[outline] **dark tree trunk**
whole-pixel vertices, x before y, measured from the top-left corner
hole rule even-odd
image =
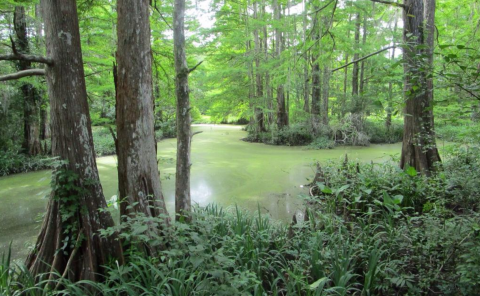
[[[262,108],[258,107],[263,100],[263,85],[262,72],[260,68],[260,56],[262,53],[262,47],[257,26],[256,24],[253,32],[254,34],[255,66],[255,86],[256,84],[255,120],[257,127],[258,132],[266,132],[264,121],[264,116]],[[254,8],[254,18],[258,19],[257,5],[257,1],[253,2]]]
[[[404,62],[405,81],[404,85],[406,104],[404,122],[404,134],[400,166],[404,168],[411,166],[428,177],[435,169],[435,164],[441,161],[436,144],[434,129],[433,106],[433,82],[430,76],[433,60],[435,0],[427,0],[424,7],[424,1],[406,0],[403,16],[404,28]],[[423,57],[427,57],[426,62]]]
[[[354,63],[352,71],[352,96],[353,104],[352,113],[360,113],[362,108],[359,96],[359,67],[358,63]],[[354,45],[355,51],[353,59],[355,61],[359,59],[359,51],[360,29],[360,15],[361,14],[357,13],[356,18],[356,24],[354,38]]]
[[[273,92],[272,88],[270,84],[270,75],[268,70],[266,70],[265,73],[265,80],[266,100],[266,104],[268,109],[267,118],[269,127],[271,127],[274,123],[272,111],[273,109]],[[263,46],[265,61],[266,63],[268,60],[268,40],[267,27],[265,24],[263,27],[263,40],[264,46]],[[265,15],[265,0],[262,0],[262,19]]]
[[[175,62],[177,107],[176,111],[177,133],[177,151],[176,172],[175,195],[175,208],[177,221],[181,218],[189,221],[191,217],[190,175],[191,159],[191,141],[192,137],[188,78],[189,70],[186,59],[184,27],[185,9],[185,0],[175,0],[174,8],[174,46]]]
[[[309,53],[305,51],[304,56],[305,60],[303,78],[303,88],[304,108],[303,106],[304,111],[308,113],[310,112],[309,101],[309,96],[310,92],[309,85],[309,74],[308,69]],[[302,21],[303,29],[303,41],[305,45],[307,42],[307,9],[307,4],[306,0],[303,0],[304,10],[303,23]]]
[[[344,117],[346,113],[346,109],[348,86],[348,67],[345,67],[344,70],[343,89],[343,93],[342,100],[340,108],[339,117],[342,118]],[[348,52],[346,52],[345,57],[345,64],[348,64],[349,60],[349,56]],[[347,29],[347,41],[350,37],[350,31],[351,30]],[[351,15],[349,15],[349,23],[351,20]]]
[[[40,140],[44,141],[44,147],[43,152],[46,154],[52,153],[49,151],[47,151],[46,143],[45,141],[50,138],[50,130],[48,112],[48,99],[46,96],[44,90],[38,89],[39,94],[41,98],[40,115]],[[35,26],[35,41],[37,49],[41,49],[44,45],[43,30],[43,20],[41,8],[40,4],[35,4],[35,19],[36,17]]]
[[[54,65],[46,67],[46,76],[51,109],[52,131],[52,154],[65,162],[54,175],[53,187],[43,224],[34,249],[27,258],[26,265],[34,276],[51,271],[55,271],[71,281],[88,280],[97,281],[105,266],[118,259],[119,265],[124,262],[120,243],[115,236],[101,237],[99,231],[115,225],[107,209],[96,165],[85,84],[76,5],[75,1],[42,0],[42,7],[45,14],[45,24],[47,55],[54,61]],[[65,174],[74,178],[65,182]]]
[[[321,26],[320,19],[318,18],[314,20],[312,28],[314,30],[313,37],[313,41],[315,42],[316,46],[315,45],[316,50],[311,54],[312,64],[312,69],[311,73],[312,79],[312,97],[311,101],[312,127],[315,135],[319,129],[321,120],[320,117],[322,86],[320,63],[319,58],[321,54],[320,42],[321,36]],[[314,5],[313,9],[316,10],[319,8]]]
[[[387,105],[386,111],[387,113],[385,124],[388,131],[389,130],[391,126],[392,121],[393,101],[393,83],[389,82]],[[395,47],[392,50],[391,59],[392,63],[394,61],[396,48]],[[397,29],[397,20],[395,20],[393,31],[394,35]]]
[[[22,146],[24,153],[32,156],[37,155],[42,153],[42,147],[40,141],[40,115],[41,97],[35,87],[29,83],[24,83],[21,87],[21,91],[24,101],[24,138]],[[14,13],[14,26],[16,38],[16,45],[19,52],[25,54],[30,54],[29,43],[27,33],[27,27],[25,9],[23,6],[16,6]],[[19,71],[31,69],[31,62],[25,61],[18,61],[17,66]]]
[[[152,69],[152,63],[148,0],[118,0],[117,5],[117,34],[118,42],[117,61],[118,65],[116,89],[116,114],[119,196],[120,200],[126,200],[120,206],[120,215],[125,216],[135,216],[138,212],[147,217],[158,217],[162,214],[166,223],[168,223],[168,216],[162,192],[159,172],[156,157],[156,145],[154,133]],[[153,246],[145,245],[147,252],[155,253]],[[161,230],[152,226],[148,228],[153,234]]]
[[[321,88],[322,84],[319,64],[318,60],[313,60],[312,71],[311,70],[312,80],[312,100],[311,105],[312,123],[313,129],[315,132],[318,130],[320,123],[320,119],[321,97]],[[314,59],[316,58],[311,58]]]
[[[321,111],[322,124],[326,126],[329,124],[329,119],[328,115],[329,107],[329,86],[330,82],[331,72],[330,68],[326,65],[323,70],[322,95],[322,113]]]
[[[362,96],[364,95],[365,89],[365,83],[366,85],[365,76],[365,65],[366,61],[362,61],[360,66],[359,91]],[[368,15],[364,14],[363,27],[362,46],[364,46],[366,45],[367,37],[367,16]]]
[[[303,108],[305,112],[310,113],[310,106],[309,108],[310,102],[310,92],[309,79],[308,64],[309,54],[305,52],[305,66],[304,64],[303,86],[304,108]]]
[[[280,82],[277,86],[277,125],[278,129],[282,129],[288,125],[288,115],[286,110],[285,99],[284,85]],[[279,61],[282,53],[282,45],[283,41],[282,34],[279,23],[281,18],[281,6],[277,0],[274,0],[274,9],[275,19],[277,23],[275,30],[275,36],[276,56]]]

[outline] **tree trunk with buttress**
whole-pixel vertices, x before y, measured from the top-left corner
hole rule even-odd
[[[26,260],[26,265],[34,276],[49,272],[54,272],[73,282],[81,280],[99,281],[105,266],[115,261],[123,265],[123,256],[120,243],[115,235],[106,237],[100,236],[99,230],[114,226],[112,217],[106,209],[106,205],[97,170],[85,84],[76,5],[75,1],[42,0],[45,24],[47,54],[55,63],[46,67],[46,78],[50,100],[52,143],[52,155],[65,162],[56,169],[52,183],[54,184],[43,223],[35,247]],[[72,178],[66,181],[66,175]],[[56,277],[53,273],[49,277]]]
[[[404,74],[405,78],[404,87],[406,104],[404,122],[404,131],[400,167],[404,169],[410,166],[426,176],[430,176],[436,169],[436,164],[441,161],[436,144],[434,128],[433,105],[433,82],[431,75],[433,64],[433,51],[435,27],[434,28],[435,0],[420,1],[412,0],[406,0],[403,14],[404,30]]]

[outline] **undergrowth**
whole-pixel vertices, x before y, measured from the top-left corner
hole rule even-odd
[[[176,223],[165,230],[161,238],[149,235],[143,218],[127,219],[128,223],[104,231],[104,236],[113,231],[121,231],[123,239],[137,245],[143,241],[153,245],[164,246],[156,257],[147,257],[131,248],[127,253],[127,263],[121,267],[115,263],[109,266],[102,282],[90,282],[72,283],[64,280],[60,283],[35,282],[23,266],[11,264],[8,255],[4,255],[0,268],[0,294],[9,295],[134,295],[480,295],[480,215],[478,209],[480,178],[480,160],[478,151],[471,148],[450,151],[439,174],[429,179],[419,176],[413,168],[402,171],[391,164],[371,164],[359,165],[351,163],[324,165],[315,196],[307,198],[308,207],[303,219],[289,225],[275,222],[259,213],[251,214],[234,207],[225,210],[215,205],[195,209],[191,224]]]
[[[403,124],[398,121],[393,121],[390,127],[387,128],[384,121],[373,119],[365,119],[351,114],[340,120],[332,120],[328,126],[321,125],[314,131],[310,122],[303,122],[292,124],[280,130],[272,126],[271,130],[264,132],[259,132],[257,128],[251,125],[247,126],[248,135],[244,140],[251,142],[259,142],[274,145],[297,146],[307,145],[309,149],[330,149],[337,145],[358,146],[368,146],[369,144],[394,143],[402,141],[403,133]]]

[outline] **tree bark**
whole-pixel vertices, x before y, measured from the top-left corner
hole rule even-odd
[[[25,83],[20,87],[24,102],[24,138],[22,146],[24,153],[34,156],[42,153],[42,147],[40,141],[40,115],[41,97],[35,87],[29,83]],[[27,26],[25,10],[24,6],[16,6],[14,13],[14,26],[16,38],[16,45],[17,49],[20,54],[28,55],[30,52],[29,43],[27,35]],[[17,67],[21,74],[22,73],[33,72],[30,61],[20,60],[17,63]],[[16,77],[12,79],[18,79],[19,77],[13,74],[11,75]]]
[[[341,103],[339,115],[340,119],[344,117],[346,113],[346,109],[348,86],[348,67],[345,67],[344,73],[343,90],[342,102]],[[345,64],[349,64],[349,56],[348,52],[346,52],[345,57]],[[351,30],[347,29],[347,41],[350,37],[350,31]],[[349,15],[349,23],[351,20],[351,15]]]
[[[254,48],[255,58],[254,57],[255,64],[255,83],[256,87],[255,118],[258,132],[266,132],[264,121],[264,116],[262,108],[258,107],[263,99],[263,85],[262,72],[260,68],[260,57],[262,53],[262,48],[259,36],[258,27],[256,23],[253,31],[254,37]],[[254,1],[253,5],[254,9],[254,18],[258,21],[257,1]]]
[[[120,200],[125,200],[120,206],[120,215],[135,217],[138,213],[148,218],[163,216],[164,222],[168,224],[168,215],[163,197],[158,167],[156,157],[156,144],[154,134],[152,67],[152,63],[149,15],[149,0],[118,0],[117,5],[117,36],[118,40],[117,61],[118,65],[117,76],[116,99],[117,146],[119,195]],[[145,251],[155,255],[156,251],[152,246],[145,244]],[[149,225],[149,233],[158,234],[160,230],[153,225]]]
[[[389,130],[391,126],[392,121],[393,101],[393,84],[390,80],[388,90],[387,108],[386,109],[387,114],[385,123],[387,130]],[[393,62],[395,58],[395,55],[396,47],[393,47],[391,57],[391,61]],[[393,31],[393,35],[394,35],[397,29],[397,19],[395,19],[395,21]]]
[[[353,66],[352,73],[352,96],[353,104],[352,113],[361,113],[362,108],[359,96],[359,67],[358,62],[355,62]],[[360,13],[356,13],[356,23],[354,37],[354,45],[355,51],[353,59],[355,61],[359,59],[359,51],[360,29]]]
[[[272,111],[273,109],[273,92],[272,87],[270,84],[270,74],[268,70],[266,70],[265,73],[265,80],[266,100],[266,104],[268,109],[267,118],[268,125],[271,127],[274,123]],[[263,25],[263,39],[264,47],[263,45],[265,61],[266,63],[268,60],[268,40],[267,25]],[[262,18],[264,18],[266,13],[265,2],[265,0],[262,0]]]
[[[34,249],[27,258],[26,265],[34,276],[47,272],[54,271],[65,276],[70,281],[88,280],[99,281],[105,266],[116,260],[123,265],[123,256],[120,243],[115,236],[101,237],[99,231],[113,226],[113,221],[108,211],[97,171],[86,92],[76,5],[75,1],[42,0],[42,7],[45,14],[45,24],[47,55],[56,62],[46,67],[46,77],[51,109],[52,131],[52,154],[62,160],[67,161],[54,173],[53,188],[42,227]],[[61,176],[67,173],[73,179],[68,181]]]
[[[435,164],[441,161],[436,144],[434,128],[433,107],[433,82],[430,74],[433,66],[434,25],[435,5],[435,0],[418,1],[412,0],[406,0],[403,14],[404,30],[404,70],[405,76],[404,89],[406,102],[404,122],[404,134],[400,166],[403,170],[409,166],[413,167],[419,172],[427,176],[436,170]],[[423,57],[427,57],[426,61]]]
[[[362,96],[364,95],[365,89],[365,83],[366,85],[365,76],[365,60],[363,60],[360,65],[359,91]],[[367,17],[366,13],[364,14],[363,27],[362,45],[363,47],[366,45],[367,37]]]
[[[282,129],[286,126],[288,126],[288,115],[286,111],[284,85],[280,81],[277,86],[277,125],[278,129]],[[280,24],[279,24],[281,17],[281,6],[278,2],[278,0],[274,0],[274,11],[275,19],[277,23],[275,30],[275,36],[276,56],[278,60],[278,63],[280,63],[280,59],[281,57],[283,44],[282,37],[282,33],[280,29]]]
[[[316,51],[311,53],[312,65],[312,69],[311,73],[312,77],[312,98],[311,102],[312,126],[314,134],[318,132],[320,125],[321,120],[320,117],[322,86],[320,63],[319,59],[321,54],[320,42],[321,36],[321,23],[319,18],[317,17],[314,21],[312,28],[314,31],[313,35],[313,39],[315,44]],[[313,9],[316,10],[319,8],[314,5]]]
[[[323,70],[322,93],[322,110],[321,114],[322,122],[323,125],[328,126],[329,122],[329,113],[328,115],[329,107],[329,87],[331,75],[331,71],[329,67],[325,66]]]
[[[188,78],[189,70],[186,59],[184,27],[185,9],[185,0],[175,0],[174,9],[174,48],[175,60],[176,82],[177,109],[176,113],[177,131],[177,149],[176,172],[175,195],[175,200],[176,220],[183,219],[190,221],[191,217],[190,175],[191,159],[191,138],[192,140],[189,92]]]
[[[309,76],[308,69],[309,53],[305,51],[304,55],[305,61],[304,65],[303,82],[303,88],[304,106],[303,108],[306,113],[310,113],[309,102],[309,96],[310,92],[309,85]],[[305,45],[307,42],[307,13],[308,11],[307,4],[306,0],[303,0],[304,12],[302,26],[303,24],[303,41]]]

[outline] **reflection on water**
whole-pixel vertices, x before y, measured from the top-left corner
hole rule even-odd
[[[260,206],[261,211],[275,219],[291,221],[293,214],[301,214],[302,196],[308,194],[307,189],[302,187],[314,174],[312,165],[316,160],[341,159],[346,152],[350,160],[384,162],[390,155],[400,153],[400,145],[373,145],[369,147],[341,147],[330,150],[306,150],[301,147],[281,147],[240,141],[247,135],[239,126],[211,125],[198,125],[193,128],[204,132],[193,137],[192,150],[191,194],[193,202],[203,206],[213,202],[225,207],[237,205],[255,212]],[[47,201],[45,197],[49,191],[50,173],[46,171],[4,177],[0,179],[0,255],[12,240],[14,256],[18,258],[26,255],[27,251],[26,245],[34,242]],[[174,213],[174,191],[176,139],[167,139],[158,143],[158,154],[163,190],[169,212]],[[112,197],[117,195],[117,174],[116,169],[117,161],[115,156],[98,158],[97,162],[105,197],[113,202]]]

